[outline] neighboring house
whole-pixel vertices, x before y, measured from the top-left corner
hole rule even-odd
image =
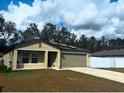
[[[101,51],[91,54],[91,67],[102,68],[124,68],[124,49],[116,49],[112,50],[107,50]]]
[[[13,70],[22,69],[32,69],[47,68],[52,67],[56,68],[73,67],[89,67],[89,55],[90,55],[87,50],[78,48],[76,47],[63,44],[53,43],[42,41],[35,41],[30,42],[21,44],[18,44],[9,48],[6,51],[3,57],[4,61],[4,64],[8,66],[9,68],[10,64],[9,65],[10,61],[12,64],[12,68]]]

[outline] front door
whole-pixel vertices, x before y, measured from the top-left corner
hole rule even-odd
[[[54,67],[56,65],[54,64],[56,60],[57,54],[56,52],[48,52],[48,67]]]

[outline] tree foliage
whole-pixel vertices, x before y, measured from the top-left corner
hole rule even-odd
[[[57,26],[53,24],[49,23],[47,23],[44,27],[44,28],[41,33],[41,39],[44,40],[48,41],[52,42],[50,41],[54,42],[67,44],[71,45],[75,43],[76,37],[77,36],[69,31],[68,30],[68,29],[64,27],[61,28],[57,28]]]
[[[6,44],[10,45],[16,42],[11,42],[14,38],[15,40],[13,40],[16,41],[17,39],[16,37],[16,40],[15,37],[15,36],[18,37],[20,36],[18,36],[19,34],[16,28],[16,24],[13,22],[9,21],[5,21],[3,17],[1,15],[0,20],[0,43],[2,44]]]
[[[39,39],[40,35],[40,33],[39,29],[38,29],[36,24],[34,23],[32,23],[28,26],[30,27],[26,27],[28,28],[23,32],[22,33],[23,41],[29,41]]]
[[[51,41],[55,41],[56,36],[57,32],[56,25],[49,23],[47,23],[44,27],[44,28],[41,33],[41,38],[42,40]]]
[[[92,51],[93,52],[102,50],[107,49],[124,48],[124,39],[119,38],[113,39],[109,39],[109,40],[104,37],[104,36],[99,39],[96,39],[93,35],[92,37],[88,37],[83,34],[81,35],[79,39],[77,39],[77,36],[66,28],[67,27],[59,27],[51,23],[47,23],[44,27],[42,31],[40,31],[35,23],[31,23],[26,29],[27,30],[21,31],[16,29],[16,24],[14,22],[10,22],[6,21],[5,20],[4,18],[0,16],[0,48],[4,50],[6,47],[8,41],[9,43],[9,45],[15,44],[19,42],[22,42],[36,40],[44,40],[50,42],[54,42],[66,44],[74,46],[81,48],[88,49]]]

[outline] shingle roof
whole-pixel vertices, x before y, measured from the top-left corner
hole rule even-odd
[[[124,56],[124,49],[114,49],[112,50],[107,50],[96,52],[91,54],[91,56],[98,57],[119,57]]]
[[[74,46],[63,44],[52,42],[51,43],[51,44],[57,47],[61,50],[68,51],[72,51],[85,52],[91,52],[89,50],[80,48]]]
[[[48,44],[61,50],[67,51],[71,51],[82,52],[88,52],[89,54],[90,51],[86,49],[78,48],[77,47],[64,44],[57,43],[53,42],[41,41],[38,40],[34,41],[30,41],[16,44],[9,47],[7,48],[9,49],[4,52],[6,53],[10,51],[15,48],[22,47],[29,45],[43,42]]]
[[[6,48],[7,49],[3,51],[2,54],[5,54],[11,51],[15,48],[15,45],[11,45],[13,46],[9,46]]]

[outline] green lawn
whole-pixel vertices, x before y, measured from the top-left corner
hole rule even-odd
[[[7,92],[7,91],[12,92],[22,92],[20,91],[27,92],[40,92],[44,91],[51,92],[49,91],[56,92],[67,92],[65,91],[71,92],[75,91],[76,92],[92,92],[90,91],[99,92],[107,92],[111,91],[112,92],[124,92],[124,84],[119,83],[112,81],[100,78],[92,76],[86,74],[78,73],[70,71],[59,71],[53,70],[47,69],[49,70],[37,70],[25,71],[21,71],[9,73],[0,73],[0,91]]]

